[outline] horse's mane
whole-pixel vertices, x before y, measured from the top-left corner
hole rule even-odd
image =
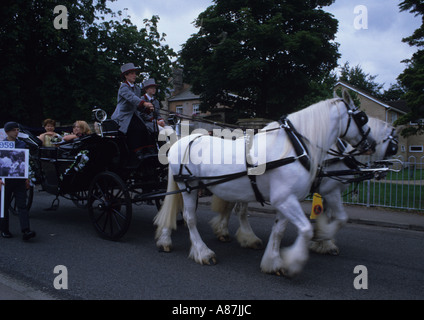
[[[310,157],[314,168],[316,168],[319,163],[323,161],[326,154],[323,150],[328,150],[330,147],[328,137],[332,128],[330,126],[330,106],[341,99],[336,98],[319,102],[299,111],[293,113],[288,116],[288,118],[292,123],[294,127],[305,139],[304,139],[307,144]],[[267,130],[278,128],[280,124],[277,122],[272,122],[262,129]],[[282,153],[283,158],[292,148],[291,143],[285,143],[285,147]]]
[[[331,129],[329,125],[330,121],[330,106],[334,103],[340,100],[336,98],[322,101],[289,115],[288,118],[292,123],[294,127],[302,136],[306,137],[309,143],[314,146],[318,146],[329,149],[327,138]],[[278,128],[280,124],[277,122],[272,122],[262,129],[267,130]],[[311,156],[315,157],[317,155],[313,153]],[[315,151],[319,153],[319,150]]]

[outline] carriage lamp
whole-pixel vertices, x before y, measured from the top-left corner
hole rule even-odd
[[[102,109],[95,107],[94,107],[92,111],[92,114],[93,120],[100,122],[102,122],[106,120],[107,118],[107,113]]]

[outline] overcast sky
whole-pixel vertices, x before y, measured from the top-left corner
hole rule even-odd
[[[421,20],[408,12],[399,13],[398,5],[401,0],[336,0],[332,6],[323,9],[332,13],[339,22],[339,29],[336,40],[340,45],[339,51],[342,55],[338,65],[342,65],[347,61],[353,66],[360,65],[364,72],[378,76],[375,81],[385,85],[386,90],[395,81],[398,75],[404,70],[405,66],[401,61],[410,58],[417,49],[401,42],[402,38],[409,36],[421,25]],[[157,0],[151,1],[141,0],[118,0],[108,4],[113,11],[123,10],[125,8],[133,23],[139,26],[143,25],[142,20],[157,15],[161,18],[158,25],[159,32],[166,34],[166,43],[177,52],[181,49],[181,45],[194,33],[198,31],[192,23],[197,17],[202,12],[209,6],[213,4],[211,0]],[[367,17],[367,21],[360,18]]]

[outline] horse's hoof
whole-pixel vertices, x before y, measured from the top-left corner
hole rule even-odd
[[[292,278],[292,276],[290,276],[286,270],[276,270],[278,271],[270,272],[270,274],[275,275],[279,277],[284,276],[282,277],[288,278]]]
[[[158,249],[159,252],[163,252],[168,253],[172,252],[172,247],[170,246],[159,246]]]
[[[332,249],[328,251],[328,254],[332,256],[338,256],[340,253],[339,249],[337,248],[333,249]]]
[[[207,260],[205,264],[211,266],[213,266],[217,264],[217,261],[215,257],[210,258],[208,261]]]
[[[287,270],[285,269],[281,269],[283,270],[280,270],[282,276],[288,279],[292,279],[298,274],[296,273],[291,273]]]
[[[221,242],[228,243],[226,242],[231,242],[231,239],[229,235],[222,235],[218,237],[218,240]]]
[[[263,248],[263,246],[262,241],[257,241],[253,243],[251,247],[251,248],[255,250],[259,250]]]

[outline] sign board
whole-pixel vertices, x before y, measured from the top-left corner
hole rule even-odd
[[[0,177],[4,178],[23,179],[27,179],[29,172],[29,150],[25,149],[18,149],[0,148]],[[1,142],[6,142],[5,140]]]
[[[14,142],[5,144],[7,141],[1,141],[0,148],[0,177],[6,185],[8,181],[4,179],[27,179],[29,174],[29,150],[25,149],[19,149],[9,148],[13,145],[14,148]],[[1,186],[1,210],[0,217],[3,218],[4,216],[4,199],[5,195],[4,190],[4,186]]]
[[[322,213],[324,209],[323,208],[322,196],[317,193],[314,193],[313,196],[312,208],[310,216],[310,219],[315,219]]]
[[[0,141],[0,149],[14,149],[15,147],[15,142],[13,141]]]

